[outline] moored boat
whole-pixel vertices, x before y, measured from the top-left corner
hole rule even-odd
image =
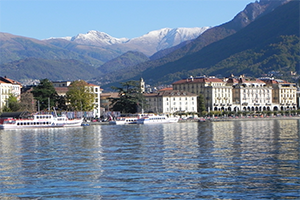
[[[118,117],[117,119],[109,122],[109,124],[114,125],[121,125],[132,124],[136,124],[138,117]]]
[[[65,116],[62,116],[58,117],[53,118],[56,120],[57,124],[60,124],[64,126],[62,127],[72,127],[81,126],[81,125],[83,122],[83,118],[75,119],[69,119]]]
[[[60,117],[54,117],[53,115],[49,114],[37,114],[24,119],[17,119],[9,117],[0,119],[0,129],[14,129],[35,128],[49,128],[68,127],[72,127],[81,126],[82,120],[83,119],[77,119],[71,120],[64,116]]]
[[[168,123],[177,123],[179,119],[180,118],[174,117],[169,117],[165,115],[148,115],[150,116],[146,116],[137,120],[137,124],[151,124]]]

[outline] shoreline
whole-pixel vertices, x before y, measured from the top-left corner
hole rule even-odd
[[[177,122],[179,123],[198,122],[200,123],[207,122],[219,122],[236,121],[247,121],[264,120],[299,120],[300,118],[300,116],[276,116],[274,117],[244,117],[232,118],[228,117],[224,118],[221,117],[205,119],[205,121],[200,121],[198,120],[202,118],[196,119],[186,119],[188,120],[182,119]],[[91,122],[90,125],[109,125],[109,122]]]
[[[181,123],[186,122],[217,122],[234,121],[244,121],[267,120],[277,120],[275,119],[282,120],[299,120],[300,118],[300,116],[274,116],[272,117],[239,117],[233,118],[228,117],[224,118],[223,117],[209,118],[203,118],[201,119],[206,119],[203,121],[199,121],[201,118],[197,119],[189,120],[182,120],[178,121]]]

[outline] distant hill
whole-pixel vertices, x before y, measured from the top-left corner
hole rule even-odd
[[[107,62],[97,69],[100,70],[103,74],[113,73],[119,70],[122,70],[127,68],[127,66],[132,66],[148,61],[149,59],[147,56],[140,52],[130,51],[128,51],[120,56]]]
[[[101,66],[105,63],[120,56],[123,56],[118,60],[123,60],[119,68],[123,69],[126,64],[133,65],[150,59],[146,58],[141,58],[140,54],[132,54],[128,58],[131,62],[125,62],[123,54],[129,51],[134,51],[138,50],[152,54],[161,49],[176,45],[182,41],[196,38],[198,35],[203,33],[208,27],[196,28],[179,28],[173,29],[167,28],[150,32],[142,36],[128,40],[114,38],[104,33],[95,31],[91,31],[86,34],[80,34],[71,38],[54,38],[45,40],[41,40],[0,32],[0,65],[2,66],[11,64],[11,62],[19,61],[23,64],[29,62],[26,66],[29,66],[29,63],[33,61],[31,58],[46,60],[52,64],[62,64],[59,66],[54,66],[65,71],[73,71],[73,69],[66,69],[73,65],[62,62],[54,60],[76,60],[82,63],[84,63],[88,71],[91,68],[98,68],[98,73],[94,73],[94,76],[101,77],[105,76],[105,73],[109,73],[113,72],[107,68],[113,69],[117,72],[119,71],[118,66],[120,65],[115,65],[112,67],[108,67],[111,63],[116,62],[116,59],[103,66],[103,72]],[[40,74],[41,78],[48,71],[44,67],[43,70],[37,70],[35,73],[39,71],[44,71]],[[84,79],[90,75],[82,73],[80,79]],[[65,75],[66,79],[68,74],[62,74],[62,79]],[[54,74],[49,68],[49,74]],[[138,56],[133,59],[134,55]],[[40,66],[36,65],[37,69]]]
[[[69,80],[71,81],[84,78],[86,80],[92,79],[95,75],[99,75],[99,71],[92,67],[88,66],[88,65],[77,60],[62,59],[58,60],[54,60],[31,58],[24,59],[0,65],[1,75],[9,77],[14,80],[29,79],[36,79],[40,80],[41,79],[46,78],[50,80]]]
[[[56,59],[74,59],[83,62],[87,63],[89,65],[93,65],[100,66],[103,62],[83,54],[68,50],[67,48],[55,46],[48,43],[44,41],[31,38],[13,35],[8,33],[4,33],[0,32],[0,57],[1,55],[0,64],[2,64],[28,58]],[[68,41],[63,41],[66,47],[70,48],[71,45]]]

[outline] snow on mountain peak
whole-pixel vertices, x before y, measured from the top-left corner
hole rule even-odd
[[[163,50],[163,49],[175,46],[183,42],[188,40],[192,40],[196,38],[200,35],[205,31],[211,27],[196,27],[194,28],[164,28],[159,30],[155,30],[148,33],[140,37],[135,38],[131,39],[128,43],[132,43],[136,44],[139,43],[143,43],[144,45],[155,46],[155,51]]]
[[[164,28],[157,30],[153,30],[142,36],[130,39],[126,38],[116,38],[111,36],[106,33],[93,30],[88,31],[86,34],[79,34],[71,38],[59,38],[61,39],[65,39],[81,44],[95,46],[102,46],[100,47],[115,45],[121,45],[129,50],[139,51],[145,54],[150,56],[158,51],[180,44],[182,42],[195,39],[205,31],[211,27],[196,27],[194,28]]]
[[[110,45],[114,44],[118,44],[123,43],[128,41],[128,39],[126,38],[115,38],[111,36],[106,33],[93,30],[92,30],[84,34],[79,34],[71,39],[71,41],[75,41],[77,43],[82,44],[102,46]]]

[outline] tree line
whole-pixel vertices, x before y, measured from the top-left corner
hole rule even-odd
[[[56,110],[73,111],[89,111],[93,110],[94,106],[95,95],[91,92],[87,82],[81,80],[77,80],[71,83],[65,96],[59,96],[56,91],[54,87],[52,82],[47,79],[42,79],[38,85],[33,87],[31,91],[22,93],[21,96],[20,101],[18,101],[17,97],[12,94],[8,98],[5,106],[3,107],[2,112],[8,112],[27,111],[31,112],[40,111],[47,111],[53,110],[54,107]]]

